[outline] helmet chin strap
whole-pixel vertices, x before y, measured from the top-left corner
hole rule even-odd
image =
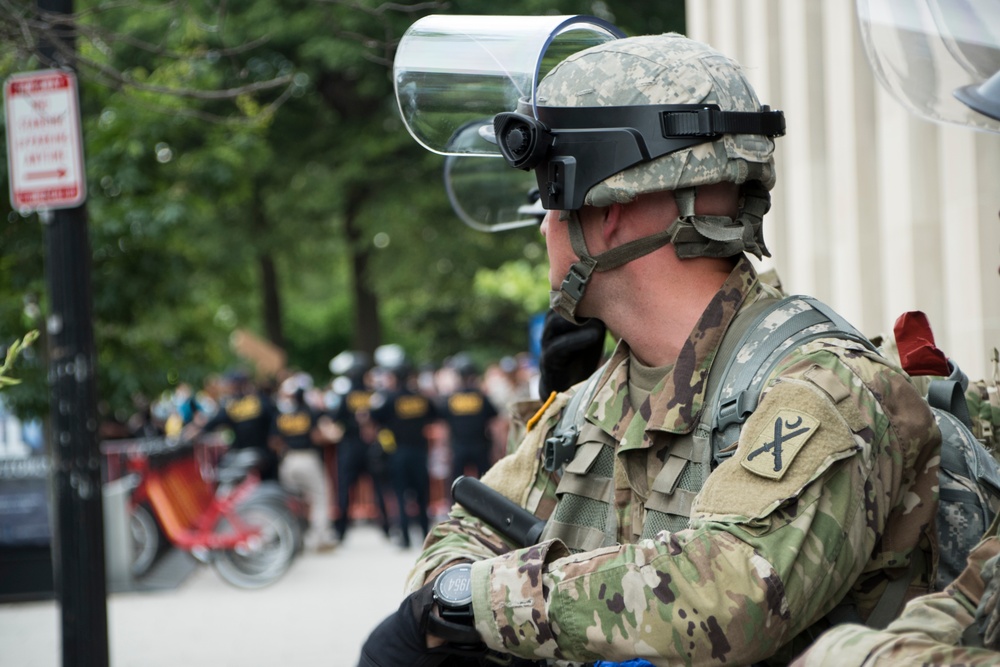
[[[679,215],[666,230],[624,244],[594,257],[588,252],[578,210],[572,210],[559,218],[566,221],[572,248],[579,259],[570,268],[559,289],[550,292],[550,307],[565,319],[575,324],[583,324],[576,316],[576,310],[593,273],[612,270],[672,242],[679,258],[704,257],[729,257],[745,252],[751,252],[758,257],[770,256],[760,232],[763,216],[770,207],[769,192],[758,182],[748,182],[741,187],[742,204],[735,219],[724,216],[694,215],[696,187],[677,188],[674,193]]]
[[[576,318],[576,309],[584,294],[593,272],[602,272],[617,268],[662,247],[672,240],[668,229],[652,235],[631,241],[595,256],[591,255],[588,251],[578,211],[568,211],[567,225],[572,248],[579,259],[570,268],[559,289],[550,292],[550,307],[566,320],[578,325],[584,322]]]

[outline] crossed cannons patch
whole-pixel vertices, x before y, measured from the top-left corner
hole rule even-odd
[[[753,435],[751,447],[747,448],[741,462],[742,466],[754,474],[773,479],[782,479],[797,454],[813,434],[820,422],[808,414],[792,409],[781,409]]]

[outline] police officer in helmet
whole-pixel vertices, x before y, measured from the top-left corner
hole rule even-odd
[[[340,437],[337,443],[337,496],[338,514],[335,525],[338,540],[344,540],[350,524],[350,491],[363,475],[369,475],[380,514],[380,522],[383,533],[388,537],[390,529],[384,489],[387,472],[385,468],[385,455],[379,442],[374,428],[359,421],[358,415],[369,410],[373,391],[365,378],[372,367],[370,355],[359,351],[347,350],[338,354],[330,361],[329,368],[335,376],[330,390],[327,394],[327,407],[330,417],[340,430]]]

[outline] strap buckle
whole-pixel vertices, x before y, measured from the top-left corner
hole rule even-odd
[[[582,299],[586,286],[596,265],[593,261],[590,262],[580,261],[571,266],[568,273],[561,286],[561,290],[567,294],[578,303]]]
[[[572,425],[565,430],[555,433],[546,439],[543,450],[543,464],[546,470],[550,472],[557,470],[574,457],[574,446],[579,434],[579,427]]]
[[[752,404],[754,402],[748,392],[742,391],[732,397],[721,402],[718,412],[717,430],[724,431],[731,425],[742,424],[752,413],[756,406]]]

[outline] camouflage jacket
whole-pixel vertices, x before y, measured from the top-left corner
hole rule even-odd
[[[671,370],[636,412],[627,398],[629,348],[622,342],[606,368],[586,417],[615,441],[613,492],[619,544],[572,555],[558,539],[525,548],[516,548],[458,507],[432,530],[409,581],[411,591],[454,561],[472,561],[473,606],[477,629],[490,648],[528,658],[546,658],[560,665],[642,657],[655,664],[747,664],[773,655],[851,592],[864,617],[889,579],[905,574],[915,548],[933,553],[939,433],[928,407],[902,373],[854,342],[820,338],[791,352],[774,370],[755,413],[745,423],[736,453],[713,471],[694,501],[689,528],[636,540],[644,502],[673,442],[696,426],[704,401],[706,379],[724,333],[739,309],[767,295],[748,260],[741,260],[701,317]],[[556,504],[558,477],[540,466],[542,446],[574,389],[551,399],[531,422],[522,445],[485,474],[482,480],[540,517],[549,519]],[[764,471],[759,463],[775,455],[750,456],[773,443],[777,419],[805,419],[808,429],[785,444],[781,473]],[[932,554],[911,595],[927,592],[934,558]]]
[[[994,378],[992,382],[981,380],[970,383],[965,395],[969,409],[972,422],[972,429],[975,436],[997,460],[1000,460],[1000,390],[1000,383],[995,376],[998,371],[994,370]]]

